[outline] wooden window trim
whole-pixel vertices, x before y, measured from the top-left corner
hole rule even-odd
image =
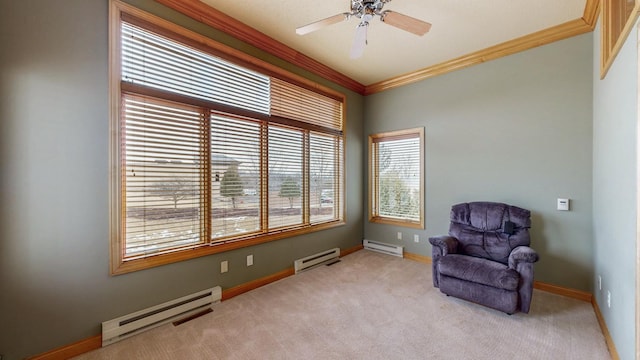
[[[425,185],[425,168],[424,161],[425,157],[424,148],[424,128],[414,128],[405,130],[393,131],[369,135],[368,146],[368,207],[368,217],[370,222],[419,229],[424,229]],[[419,138],[420,140],[420,199],[420,217],[418,221],[403,220],[380,216],[375,208],[378,201],[378,195],[375,189],[377,188],[377,177],[378,171],[377,164],[377,160],[374,160],[374,153],[376,144],[384,141],[410,139],[411,138]]]
[[[635,0],[633,7],[631,9],[627,8],[628,4],[625,4],[625,0],[602,0],[601,25],[601,46],[600,53],[601,57],[600,72],[601,79],[605,78],[607,73],[631,31],[634,27],[640,13],[640,0]]]
[[[124,92],[144,95],[156,98],[207,108],[224,113],[231,113],[245,117],[250,118],[267,121],[287,126],[290,126],[307,130],[321,132],[334,135],[342,135],[343,131],[333,129],[318,125],[303,122],[274,115],[268,115],[256,112],[250,110],[240,109],[227,105],[201,99],[194,98],[159,89],[150,88],[140,85],[122,81],[120,84],[121,91]]]
[[[344,197],[346,177],[344,173],[346,155],[344,150],[346,146],[345,124],[346,104],[346,96],[341,93],[234,49],[117,0],[110,0],[109,40],[110,58],[109,77],[110,97],[109,116],[110,120],[109,165],[110,184],[109,188],[110,258],[110,272],[113,276],[176,262],[237,249],[341,226],[346,223],[345,204],[343,199],[337,203],[337,219],[324,222],[312,223],[306,222],[302,225],[290,227],[267,234],[256,233],[241,237],[236,237],[229,241],[137,259],[124,261],[124,246],[125,238],[121,236],[124,224],[121,208],[125,201],[122,189],[124,182],[121,168],[122,150],[120,130],[121,94],[127,92],[187,103],[223,112],[231,112],[237,115],[265,120],[265,115],[246,110],[232,109],[225,105],[204,100],[198,101],[160,90],[144,89],[138,85],[121,81],[120,62],[122,50],[120,46],[121,28],[121,19],[126,18],[128,22],[142,23],[152,30],[236,64],[285,81],[336,100],[343,104],[342,118],[343,130],[337,130],[277,116],[268,116],[268,122],[303,129],[306,134],[314,131],[342,137],[341,170],[339,186],[342,190],[340,195]],[[211,229],[211,217],[205,212],[206,223],[205,228]],[[267,211],[262,211],[261,226],[266,221]],[[266,168],[267,157],[262,156],[261,161]],[[303,217],[308,220],[308,213]]]

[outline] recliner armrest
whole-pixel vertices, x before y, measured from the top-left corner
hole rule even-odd
[[[517,269],[518,263],[534,263],[538,261],[539,257],[537,253],[531,248],[527,246],[519,246],[514,248],[510,254],[508,260],[509,268],[513,269]]]
[[[457,253],[458,245],[459,243],[457,239],[451,236],[438,236],[436,237],[429,237],[429,241],[432,245],[440,250],[440,254],[438,255],[445,256],[448,254],[453,254]]]

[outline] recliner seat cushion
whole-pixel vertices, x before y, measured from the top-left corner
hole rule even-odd
[[[500,203],[486,202],[474,202],[470,203],[463,203],[451,206],[449,235],[455,237],[459,242],[458,253],[472,256],[485,258],[507,264],[510,252],[517,246],[529,246],[530,240],[528,229],[531,225],[530,216],[530,211],[525,209]],[[509,231],[505,231],[505,221],[510,221]]]
[[[438,265],[439,273],[447,276],[506,290],[516,290],[519,282],[519,275],[516,271],[501,263],[485,259],[464,255],[450,254],[439,259]]]

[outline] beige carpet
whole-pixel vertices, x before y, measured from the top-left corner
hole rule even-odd
[[[322,266],[282,280],[233,298],[214,307],[214,312],[176,327],[169,324],[84,355],[77,359],[413,359],[611,359],[591,304],[536,290],[530,313],[509,315],[446,296],[432,286],[430,266],[412,261],[362,250],[343,258],[341,262],[330,266]]]

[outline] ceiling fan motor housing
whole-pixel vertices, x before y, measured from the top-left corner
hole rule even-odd
[[[361,18],[366,15],[381,15],[381,11],[385,3],[386,3],[392,0],[351,0],[351,8],[352,12],[351,15],[355,15],[356,17]]]

